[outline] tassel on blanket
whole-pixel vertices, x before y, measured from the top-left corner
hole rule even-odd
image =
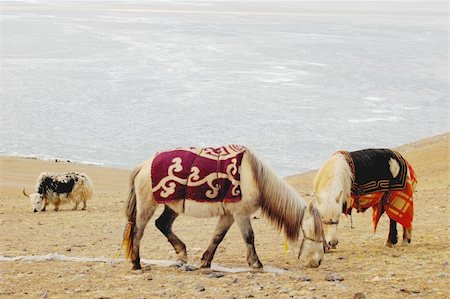
[[[123,249],[124,245],[126,248],[126,259],[129,259],[131,255],[130,237],[131,235],[132,226],[132,222],[128,222],[124,230],[123,236],[123,240],[120,248],[116,256],[116,258],[119,258]]]

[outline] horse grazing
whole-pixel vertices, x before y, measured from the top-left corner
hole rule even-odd
[[[341,213],[351,214],[351,209],[355,208],[358,212],[363,212],[371,206],[373,210],[374,232],[381,216],[385,211],[390,219],[390,232],[385,246],[391,247],[397,243],[397,221],[403,226],[403,245],[409,244],[411,240],[413,213],[413,195],[417,181],[413,168],[399,153],[388,149],[367,149],[353,152],[338,151],[323,164],[315,176],[313,184],[315,196],[324,226],[326,242],[334,249],[338,243],[337,234],[337,227]]]
[[[172,224],[180,213],[197,217],[219,217],[212,240],[202,257],[200,267],[209,268],[217,248],[231,226],[236,220],[247,248],[247,263],[254,268],[262,268],[263,266],[257,255],[254,244],[254,234],[249,216],[261,208],[263,216],[267,217],[279,230],[283,230],[287,240],[300,245],[299,257],[307,267],[319,267],[324,255],[322,239],[323,231],[319,212],[312,204],[307,207],[305,201],[247,148],[237,145],[229,145],[218,148],[179,148],[171,151],[161,152],[144,162],[131,173],[129,194],[126,206],[127,225],[125,229],[123,244],[126,248],[126,257],[131,258],[133,270],[141,269],[139,250],[140,242],[147,224],[159,204],[165,204],[163,213],[155,222],[156,226],[167,238],[175,250],[178,260],[187,263],[187,253],[185,244],[172,232]]]

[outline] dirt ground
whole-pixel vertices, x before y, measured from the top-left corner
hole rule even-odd
[[[339,234],[340,242],[337,249],[326,255],[323,264],[317,269],[304,268],[298,261],[295,252],[284,253],[282,235],[257,213],[252,221],[255,233],[257,252],[267,272],[246,270],[238,273],[229,272],[246,266],[245,247],[237,227],[233,226],[219,247],[214,262],[226,268],[222,271],[193,271],[188,267],[145,266],[142,272],[131,271],[130,261],[113,260],[120,246],[125,220],[123,209],[127,193],[128,171],[124,170],[20,158],[0,157],[0,298],[65,298],[69,297],[108,298],[366,298],[448,298],[449,246],[448,220],[449,180],[449,133],[399,148],[417,171],[419,183],[415,198],[415,213],[412,245],[405,247],[384,248],[388,232],[388,219],[384,214],[374,235],[369,211],[364,214],[353,214],[354,229],[350,229],[350,219],[342,215]],[[23,186],[31,193],[38,175],[41,171],[62,171],[75,170],[87,173],[95,184],[95,194],[86,211],[72,211],[67,204],[57,213],[51,209],[42,213],[33,213],[27,199],[22,194]],[[187,245],[190,264],[197,264],[211,237],[217,219],[199,219],[182,216],[174,223],[174,230]],[[141,258],[156,260],[174,260],[175,255],[170,245],[153,224],[162,208],[147,227],[141,246]],[[285,178],[306,198],[311,191],[313,173]],[[76,258],[102,258],[106,261],[72,261]]]

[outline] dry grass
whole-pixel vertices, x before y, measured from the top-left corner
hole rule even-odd
[[[449,170],[448,150],[450,133],[442,135],[399,148],[417,171],[419,182],[416,194],[413,242],[409,247],[396,247],[389,249],[384,247],[388,231],[388,218],[382,216],[377,233],[373,234],[370,214],[355,214],[353,220],[355,228],[351,230],[349,220],[343,216],[340,227],[340,242],[338,249],[326,255],[324,263],[317,269],[306,269],[299,264],[294,253],[285,255],[283,251],[283,237],[264,219],[253,219],[257,252],[264,265],[289,270],[283,274],[253,272],[227,273],[222,277],[214,278],[207,272],[153,266],[140,273],[132,273],[130,263],[68,262],[57,261],[35,262],[0,262],[0,298],[34,297],[63,298],[68,297],[111,298],[232,298],[261,297],[278,298],[353,298],[356,293],[362,293],[368,298],[401,298],[406,297],[447,298],[449,250],[448,228]],[[0,256],[45,255],[52,253],[76,257],[114,257],[119,246],[125,219],[123,209],[127,191],[128,171],[88,166],[5,157],[0,159]],[[63,206],[60,212],[32,213],[27,199],[21,195],[22,188],[32,189],[39,172],[76,170],[88,173],[96,187],[96,192],[86,211],[71,211],[69,206]],[[179,217],[173,229],[187,243],[191,263],[197,263],[210,239],[216,220]],[[233,226],[216,253],[214,262],[229,267],[246,267],[244,244],[237,227]],[[174,259],[171,246],[153,224],[154,217],[147,228],[142,244],[141,256],[145,259]],[[299,192],[307,195],[310,191],[314,173],[286,178]],[[332,272],[342,277],[342,281],[328,281],[324,278]]]

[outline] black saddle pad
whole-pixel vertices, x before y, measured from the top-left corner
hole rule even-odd
[[[405,159],[397,152],[387,149],[366,149],[349,153],[354,164],[354,173],[355,179],[352,192],[359,195],[363,195],[375,192],[381,192],[391,190],[400,190],[405,189],[407,173],[407,165]],[[393,159],[397,161],[400,167],[399,174],[394,178],[390,170],[389,160]]]

